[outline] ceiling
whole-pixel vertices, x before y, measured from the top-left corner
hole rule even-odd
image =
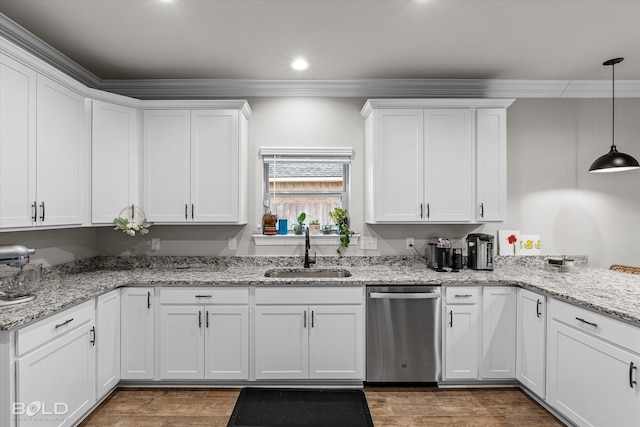
[[[616,79],[640,80],[640,0],[271,0],[174,0],[168,3],[157,0],[0,0],[0,12],[101,79],[248,79],[271,80],[438,79],[606,80],[611,78],[610,68],[601,66],[604,60],[621,56],[626,60],[616,67]],[[311,65],[301,73],[290,68],[291,60],[304,56]]]

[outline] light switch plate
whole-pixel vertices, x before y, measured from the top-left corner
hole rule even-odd
[[[228,238],[228,249],[231,250],[237,250],[237,242],[235,237],[231,238]]]
[[[160,250],[160,238],[152,238],[151,241],[151,249],[152,251],[156,251]]]
[[[366,237],[362,236],[360,240],[360,249],[363,250],[377,250],[377,237]]]

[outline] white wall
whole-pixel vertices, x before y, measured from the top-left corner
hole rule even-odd
[[[364,190],[364,123],[359,112],[365,100],[349,98],[257,98],[249,100],[253,113],[249,123],[249,222],[247,226],[153,226],[148,236],[131,238],[108,227],[93,229],[0,233],[0,241],[29,242],[33,247],[46,249],[47,261],[53,264],[98,253],[104,255],[125,255],[148,254],[150,237],[161,237],[161,250],[153,254],[163,255],[301,255],[302,247],[256,247],[250,237],[261,219],[261,168],[258,151],[261,146],[351,146],[355,152],[352,170],[350,211],[353,229],[365,235],[378,237],[378,251],[361,251],[356,247],[349,248],[348,255],[405,255],[404,237],[414,237],[419,248],[423,249],[429,237],[451,237],[459,247],[469,232],[495,233],[498,228],[519,229],[524,233],[541,235],[544,253],[588,254],[592,266],[607,268],[612,263],[640,265],[640,249],[636,246],[640,238],[640,171],[612,174],[588,174],[587,170],[592,161],[608,151],[611,138],[611,101],[607,99],[526,99],[518,100],[508,109],[508,221],[502,224],[443,226],[432,225],[368,226],[363,223]],[[616,106],[616,141],[619,149],[640,159],[640,99],[618,99]],[[238,251],[229,251],[226,247],[229,236],[238,238]],[[319,255],[335,255],[335,247],[315,247]],[[66,250],[53,250],[56,238],[65,243]]]

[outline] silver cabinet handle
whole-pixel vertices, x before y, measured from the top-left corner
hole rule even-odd
[[[60,327],[64,326],[68,324],[74,320],[75,319],[71,318],[59,324],[55,325],[55,329],[59,328]]]
[[[377,292],[371,292],[368,296],[372,299],[435,299],[440,298],[440,293],[434,292],[405,293],[397,293],[389,292],[391,293]]]
[[[634,385],[637,384],[637,380],[633,380],[633,371],[638,369],[637,368],[632,361],[631,363],[630,361],[629,374],[629,382],[630,388],[634,388]]]
[[[583,323],[587,324],[596,328],[599,326],[595,323],[590,322],[578,317],[575,317],[575,319]]]

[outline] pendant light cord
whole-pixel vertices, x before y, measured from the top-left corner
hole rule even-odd
[[[616,149],[615,140],[615,63],[613,63],[612,66],[612,149]]]

